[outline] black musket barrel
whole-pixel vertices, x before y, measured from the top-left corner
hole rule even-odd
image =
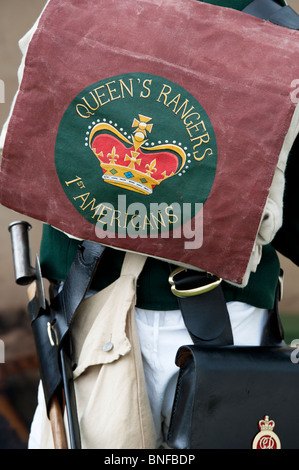
[[[24,221],[15,221],[10,224],[8,228],[11,235],[11,239],[16,283],[20,285],[27,285],[34,281],[36,277],[35,269],[31,266],[30,253],[30,249],[28,232],[32,227],[28,222]]]

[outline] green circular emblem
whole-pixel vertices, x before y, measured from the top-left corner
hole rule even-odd
[[[84,89],[71,103],[64,114],[59,127],[55,149],[55,163],[58,176],[66,195],[76,209],[88,221],[105,231],[126,235],[131,230],[143,236],[173,230],[185,223],[187,219],[191,220],[208,198],[214,180],[217,162],[217,146],[213,127],[205,110],[191,94],[179,85],[160,76],[141,73],[134,73],[115,76],[98,82]]]

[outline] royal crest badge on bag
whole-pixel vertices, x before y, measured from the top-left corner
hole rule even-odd
[[[265,416],[264,419],[260,420],[259,423],[260,432],[256,435],[253,441],[252,448],[255,449],[273,449],[278,450],[276,449],[281,449],[281,445],[280,440],[276,433],[273,430],[275,426],[275,422],[269,419],[269,416]]]
[[[299,416],[297,404],[297,392],[299,385],[299,375],[296,364],[292,363],[291,356],[293,348],[285,346],[225,346],[221,347],[211,346],[186,345],[179,349],[175,362],[180,368],[168,437],[168,446],[178,449],[287,449],[299,449],[297,426]]]

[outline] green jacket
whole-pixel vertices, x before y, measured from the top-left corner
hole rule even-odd
[[[296,178],[296,159],[299,149],[299,140],[298,138],[289,157],[286,175],[287,179],[285,195],[284,222],[273,243],[264,247],[261,261],[256,272],[251,274],[248,284],[245,288],[239,288],[224,282],[223,287],[225,297],[227,301],[242,301],[257,307],[269,309],[273,307],[280,267],[276,249],[299,265],[299,248],[296,244],[299,231],[299,219],[294,217],[299,194]],[[177,298],[171,293],[168,281],[169,269],[167,263],[152,258],[148,258],[138,282],[137,291],[137,306],[148,309],[159,310],[167,310],[178,309]],[[71,239],[59,231],[45,224],[43,232],[40,257],[43,276],[51,280],[64,280],[76,252],[78,241]],[[109,248],[105,254],[93,283],[92,288],[99,290],[113,282],[119,275],[124,254],[120,251]],[[229,0],[223,1],[211,0],[204,2],[226,7],[243,10],[252,0]],[[278,3],[286,4],[282,1]]]

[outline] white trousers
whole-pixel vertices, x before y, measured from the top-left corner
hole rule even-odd
[[[172,406],[178,374],[178,368],[175,364],[174,359],[178,348],[184,344],[193,344],[186,328],[180,310],[170,311],[152,311],[136,309],[136,318],[145,373],[146,384],[152,412],[158,438],[157,447],[167,447],[165,441],[169,426]],[[234,345],[250,345],[255,346],[260,344],[261,337],[267,316],[267,310],[256,308],[240,302],[229,302],[227,305],[232,328]]]
[[[152,311],[135,308],[135,315],[138,331],[145,374],[146,385],[158,438],[156,447],[167,447],[165,441],[170,421],[171,411],[179,369],[175,364],[175,356],[179,347],[184,344],[191,344],[192,342],[184,323],[180,310],[168,311]],[[227,305],[232,327],[234,345],[259,345],[267,316],[267,310],[259,309],[240,302],[229,302]],[[29,449],[38,449],[41,435],[41,406],[38,404],[33,421],[28,444]],[[38,403],[43,399],[42,387],[39,385]]]

